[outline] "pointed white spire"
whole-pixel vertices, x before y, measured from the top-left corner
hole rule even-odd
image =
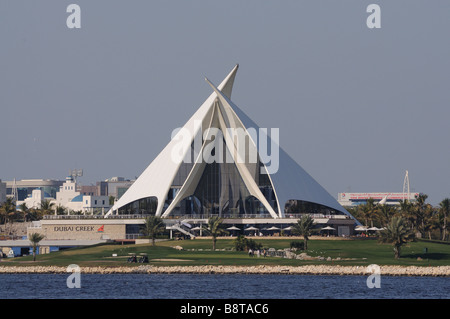
[[[180,167],[182,161],[174,161],[172,157],[172,152],[175,147],[179,147],[180,140],[175,136],[132,185],[115,204],[105,216],[108,216],[122,207],[137,200],[149,197],[156,197],[158,201],[156,215],[161,216],[167,195],[172,185],[172,183]],[[212,109],[214,102],[217,97],[215,93],[212,93],[197,111],[182,128],[192,133],[192,139],[196,136],[201,127],[198,123],[202,123],[204,119],[211,115]],[[225,90],[231,97],[232,88],[238,67],[237,64],[221,83],[218,89]],[[182,140],[185,144],[182,148],[186,153],[189,149],[193,140]]]
[[[239,64],[236,64],[236,65],[233,69],[225,79],[224,82],[226,83],[222,86],[221,90],[224,95],[227,96],[228,99],[231,99],[231,95],[234,82],[237,71],[239,67]]]

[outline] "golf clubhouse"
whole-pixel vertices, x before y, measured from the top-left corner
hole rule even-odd
[[[182,128],[178,129],[169,143],[150,164],[106,214],[100,215],[59,216],[49,215],[28,229],[28,233],[39,232],[45,236],[45,240],[58,241],[105,241],[136,240],[140,235],[140,230],[146,216],[152,215],[162,217],[172,237],[178,233],[192,238],[203,235],[202,231],[210,216],[221,216],[226,229],[231,228],[231,234],[270,235],[289,232],[289,227],[305,214],[311,215],[317,228],[326,228],[338,236],[351,236],[359,222],[344,208],[288,154],[279,145],[277,131],[261,128],[230,100],[238,66],[237,64],[218,86],[206,79],[213,92]]]

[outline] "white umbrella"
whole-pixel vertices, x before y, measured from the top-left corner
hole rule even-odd
[[[289,227],[283,228],[283,230],[292,230],[292,228],[290,225]]]
[[[235,226],[230,226],[232,227],[228,227],[227,230],[241,230]]]
[[[377,231],[381,230],[381,228],[373,227],[369,228],[368,229],[368,230]]]
[[[325,227],[320,230],[335,230],[335,228],[328,226]]]
[[[367,231],[367,227],[363,226],[357,226],[355,229],[355,231]]]
[[[259,229],[252,226],[247,228],[246,227],[245,231],[257,230]]]
[[[272,227],[267,229],[268,230],[280,230],[280,228],[273,226]]]

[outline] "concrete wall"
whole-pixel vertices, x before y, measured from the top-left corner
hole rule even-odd
[[[102,223],[102,219],[88,222],[79,220],[77,224],[72,221],[66,221],[66,223],[42,223],[41,228],[28,228],[28,234],[34,233],[36,232],[44,235],[46,240],[90,240],[113,239],[126,239],[126,224],[110,224]]]

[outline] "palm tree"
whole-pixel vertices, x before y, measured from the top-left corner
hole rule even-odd
[[[377,212],[377,208],[375,204],[375,202],[373,198],[368,198],[366,203],[365,205],[367,208],[367,214],[371,224],[371,227],[373,227],[373,220],[375,217]]]
[[[439,205],[439,211],[443,218],[442,235],[442,239],[443,241],[446,240],[447,234],[447,221],[450,211],[450,198],[446,198],[440,202]]]
[[[55,212],[56,210],[56,215],[66,215],[67,213],[67,209],[63,206],[59,204],[60,205],[56,206]]]
[[[413,205],[412,204],[408,199],[403,199],[405,200],[399,200],[399,212],[403,218],[408,220],[412,222],[411,218],[412,214]]]
[[[314,221],[312,217],[308,214],[305,214],[299,219],[297,223],[292,226],[292,228],[291,232],[300,236],[303,236],[304,240],[304,247],[306,251],[308,248],[307,242],[312,233],[314,226]]]
[[[47,215],[51,213],[54,209],[55,203],[53,203],[48,200],[42,200],[41,202],[40,209],[43,215]],[[56,210],[55,213],[56,215]]]
[[[229,233],[224,229],[223,228],[223,219],[218,216],[213,216],[208,219],[208,227],[205,231],[211,235],[213,240],[213,251],[215,251],[217,238],[220,235]]]
[[[33,249],[33,261],[37,260],[36,259],[36,254],[37,248],[39,244],[40,241],[44,239],[44,235],[38,233],[34,233],[28,236],[30,242],[31,242]]]
[[[9,221],[7,220],[12,220],[16,213],[16,205],[13,199],[11,198],[7,198],[6,200],[0,208],[0,213],[5,224]]]
[[[28,215],[30,220],[41,220],[43,218],[43,214],[41,210],[40,209],[32,208],[28,210],[30,211],[29,212]]]
[[[149,236],[152,240],[152,244],[154,247],[155,243],[156,235],[165,231],[166,228],[163,220],[161,217],[153,216],[147,216],[145,219],[145,223],[142,229],[142,233],[143,232],[145,236]]]
[[[378,207],[378,213],[382,223],[385,224],[389,223],[390,219],[395,215],[396,209],[396,208],[390,205],[384,204],[383,204]]]
[[[393,245],[395,259],[399,259],[401,254],[401,246],[410,241],[414,240],[414,234],[408,226],[403,218],[398,216],[394,216],[386,226],[386,228],[380,232],[380,236],[379,238],[380,242],[385,243],[389,243]]]
[[[364,223],[366,226],[368,225],[369,209],[366,204],[361,204],[359,205],[358,206],[358,215],[360,215],[363,220],[364,218]]]
[[[424,236],[425,228],[425,217],[426,200],[429,196],[425,194],[420,194],[415,196],[416,200],[413,211],[415,216],[415,226],[416,230],[420,232],[422,237]]]
[[[26,222],[28,218],[29,213],[29,209],[25,203],[21,203],[23,204],[19,205],[19,208],[23,215],[23,221]]]
[[[438,229],[439,229],[438,223],[439,217],[437,211],[432,205],[428,203],[429,204],[426,204],[424,208],[423,229],[423,233],[428,232],[428,236],[430,240],[432,239],[431,234],[433,230]]]

